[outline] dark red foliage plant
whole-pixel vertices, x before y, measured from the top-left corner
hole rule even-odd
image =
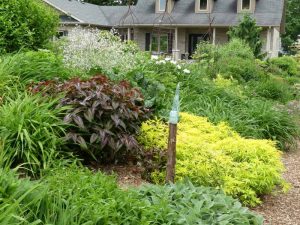
[[[129,83],[125,81],[115,84],[109,81],[107,77],[98,75],[88,80],[82,80],[78,78],[63,82],[55,81],[46,81],[31,85],[30,89],[32,93],[41,92],[47,95],[52,95],[64,93],[59,106],[68,106],[70,107],[64,119],[66,123],[71,125],[66,137],[72,144],[73,149],[81,149],[75,152],[85,158],[92,158],[98,162],[105,163],[114,163],[128,159],[128,157],[137,156],[141,150],[135,136],[142,121],[146,120],[149,116],[150,112],[144,105],[143,96],[139,90],[131,87]]]

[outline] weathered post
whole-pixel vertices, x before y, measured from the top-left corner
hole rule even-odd
[[[166,183],[174,183],[175,177],[176,154],[176,142],[177,128],[177,124],[179,120],[179,104],[180,106],[179,99],[179,93],[180,85],[178,84],[177,86],[175,95],[171,112],[170,111],[169,124],[169,133],[168,146],[167,157],[166,178]]]

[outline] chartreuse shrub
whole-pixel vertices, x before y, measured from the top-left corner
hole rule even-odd
[[[264,140],[260,140],[246,139],[241,137],[224,123],[213,125],[204,118],[185,113],[182,113],[178,129],[176,176],[177,181],[182,180],[187,177],[196,185],[201,185],[221,188],[225,193],[241,200],[243,204],[247,205],[254,206],[260,203],[260,196],[270,193],[278,186],[285,188],[286,184],[281,175],[283,171],[283,166],[280,160],[281,153],[275,148],[275,142]],[[148,149],[156,146],[165,149],[167,144],[167,127],[161,122],[151,120],[143,123],[139,140]],[[152,173],[152,178],[155,183],[160,183],[164,181],[164,171],[156,171]]]
[[[110,163],[125,160],[126,162],[128,156],[136,157],[140,149],[135,137],[141,122],[148,118],[149,114],[149,110],[144,105],[143,97],[138,89],[132,88],[128,82],[122,81],[117,84],[112,83],[106,76],[96,76],[86,80],[74,79],[64,82],[53,81],[41,82],[31,88],[32,92],[39,92],[51,94],[57,94],[64,93],[59,106],[67,106],[69,109],[64,118],[64,122],[70,126],[66,135],[67,140],[72,144],[71,150],[86,159],[92,159],[104,163]]]
[[[63,114],[64,108],[54,108],[57,104],[57,100],[52,100],[46,101],[38,95],[34,96],[31,96],[27,94],[21,94],[15,99],[7,100],[0,108],[0,141],[3,145],[1,147],[1,157],[11,162],[1,162],[4,164],[10,164],[13,166],[21,166],[29,170],[32,174],[36,174],[41,169],[47,168],[51,163],[52,160],[56,157],[61,146],[65,142],[61,139],[64,136],[65,126],[60,118]]]
[[[44,179],[38,182],[25,179],[18,179],[16,174],[10,171],[0,169],[0,225],[54,224],[65,225],[99,224],[104,225],[119,224],[142,225],[168,224],[172,225],[199,224],[208,224],[259,225],[263,223],[262,218],[245,208],[237,201],[225,195],[220,191],[212,188],[196,187],[187,182],[164,186],[148,185],[135,189],[123,190],[118,187],[114,178],[72,165],[67,167],[59,167],[52,169]]]

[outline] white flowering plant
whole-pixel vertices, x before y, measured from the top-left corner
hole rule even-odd
[[[96,29],[84,29],[80,27],[76,27],[70,31],[68,36],[62,46],[62,50],[64,59],[64,62],[68,67],[86,72],[88,72],[93,69],[97,69],[106,74],[116,74],[129,71],[135,67],[136,63],[136,53],[139,51],[137,45],[132,42],[122,42],[119,37],[108,31],[103,31]]]
[[[147,107],[153,107],[158,114],[163,117],[168,115],[171,105],[175,89],[178,83],[186,79],[188,79],[190,71],[187,69],[187,65],[181,62],[177,62],[168,57],[164,58],[160,56],[152,55],[152,56],[144,54],[144,56],[140,58],[140,63],[138,63],[134,70],[130,71],[127,75],[125,79],[130,80],[136,84],[133,85],[139,86],[142,90],[144,96],[145,102]]]

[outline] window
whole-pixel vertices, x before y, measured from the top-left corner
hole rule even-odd
[[[68,31],[66,30],[60,30],[62,31],[58,31],[56,35],[57,38],[60,38],[68,36]]]
[[[167,0],[159,0],[159,11],[166,11],[166,4]]]
[[[208,0],[200,0],[199,6],[199,10],[202,11],[203,10],[207,10],[208,8]]]
[[[169,45],[168,36],[167,34],[156,35],[158,34],[152,34],[151,40],[151,44],[150,49],[152,52],[161,53],[168,53],[169,50],[168,43]]]
[[[241,5],[243,11],[244,10],[250,10],[250,3],[251,5],[250,1],[252,0],[242,0],[242,7]]]

